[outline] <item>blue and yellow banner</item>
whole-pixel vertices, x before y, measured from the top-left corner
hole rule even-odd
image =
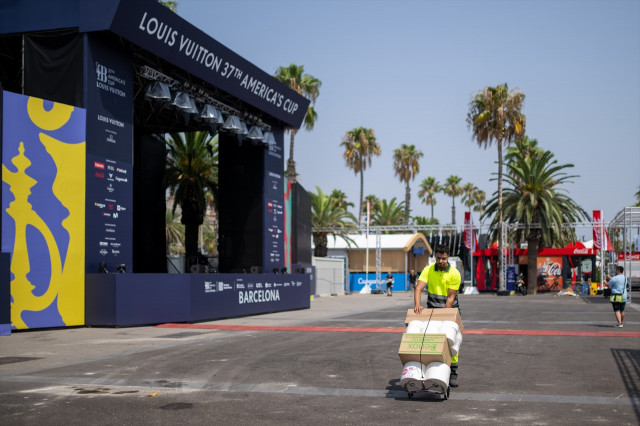
[[[84,109],[4,91],[3,103],[2,189],[2,251],[11,253],[11,320],[13,329],[21,329],[84,325],[85,205],[86,113]]]

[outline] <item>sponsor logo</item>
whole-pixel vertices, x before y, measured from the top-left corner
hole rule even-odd
[[[110,183],[107,188],[106,188],[109,193],[111,193],[115,190],[111,183]]]
[[[280,297],[279,290],[275,289],[271,289],[267,290],[240,291],[238,293],[239,300],[239,304],[260,303],[270,302],[275,301],[279,301]]]
[[[105,169],[105,164],[100,162],[94,161],[94,168],[95,168],[103,170]]]
[[[216,292],[216,283],[211,282],[209,281],[205,281],[204,284],[204,292],[207,293],[212,293]]]
[[[102,203],[94,202],[94,206],[95,206],[102,209],[106,207],[106,204]]]
[[[106,249],[102,249],[98,252],[103,256],[104,256],[109,252]]]
[[[105,176],[104,173],[100,172],[95,172],[95,177],[102,178],[106,177]]]
[[[116,168],[116,171],[119,173],[127,174],[127,170],[125,169],[120,168]]]
[[[105,241],[100,241],[99,244],[99,246],[104,247],[104,246],[108,246],[108,243]]]
[[[108,82],[108,71],[107,67],[97,62],[96,63],[96,77],[97,81],[104,83]]]

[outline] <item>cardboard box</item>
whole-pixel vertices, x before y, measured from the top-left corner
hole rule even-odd
[[[406,318],[405,319],[405,325],[408,325],[410,321],[416,320],[421,321],[437,320],[438,321],[455,321],[459,327],[460,333],[464,334],[463,324],[461,318],[460,313],[458,308],[443,308],[429,309],[425,308],[421,314],[416,314],[413,309],[408,309]]]
[[[451,366],[451,356],[446,335],[442,334],[414,334],[404,333],[402,337],[398,354],[403,365],[408,362],[413,361],[420,362],[425,365],[427,365],[432,362],[441,362]]]

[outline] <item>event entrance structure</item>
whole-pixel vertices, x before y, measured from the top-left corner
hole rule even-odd
[[[291,220],[290,184],[284,176],[283,144],[285,128],[299,128],[310,102],[154,0],[23,0],[0,3],[0,82],[2,86],[2,269],[1,304],[10,293],[10,328],[19,329],[87,325],[118,326],[176,321],[193,321],[309,307],[309,275],[282,273],[294,263],[310,261],[310,246],[291,244],[297,226]],[[165,192],[163,180],[167,154],[162,134],[207,130],[219,137],[219,273],[213,274],[167,274],[165,243]],[[0,306],[0,324],[6,324],[7,305]]]

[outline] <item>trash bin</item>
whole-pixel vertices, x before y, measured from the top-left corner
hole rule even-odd
[[[591,282],[593,283],[590,283],[589,294],[592,295],[597,295],[598,287],[598,285],[599,284]]]

